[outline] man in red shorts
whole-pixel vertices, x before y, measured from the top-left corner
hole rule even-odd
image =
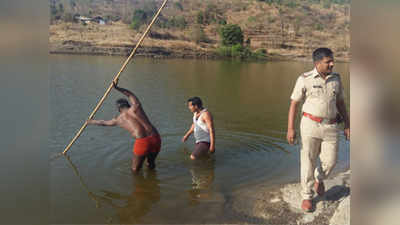
[[[131,167],[133,172],[138,172],[141,168],[145,159],[147,158],[147,166],[151,169],[155,169],[155,160],[161,148],[161,138],[156,128],[151,123],[144,111],[138,99],[131,91],[117,86],[117,83],[114,83],[114,88],[128,97],[131,104],[124,98],[118,99],[116,103],[118,110],[120,113],[117,117],[107,121],[103,120],[88,120],[88,124],[91,124],[105,126],[113,126],[117,125],[126,130],[136,139],[133,150],[134,154]]]

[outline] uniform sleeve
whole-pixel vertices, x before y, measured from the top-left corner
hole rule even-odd
[[[305,95],[305,91],[304,78],[303,76],[299,76],[299,78],[297,80],[294,88],[290,98],[291,98],[291,100],[298,102],[303,99]]]

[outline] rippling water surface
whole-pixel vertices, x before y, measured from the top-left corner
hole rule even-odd
[[[143,170],[138,176],[132,176],[130,169],[134,139],[120,128],[88,126],[68,153],[68,157],[51,158],[51,223],[220,223],[247,222],[239,220],[226,210],[226,203],[233,190],[259,182],[264,182],[271,185],[297,181],[299,177],[299,146],[289,146],[286,141],[287,115],[290,94],[298,75],[303,71],[312,70],[311,63],[288,62],[249,63],[226,61],[171,60],[157,60],[137,58],[127,68],[120,78],[120,85],[134,92],[142,102],[144,109],[162,135],[162,149],[157,160],[157,171]],[[52,55],[50,59],[51,64],[50,99],[50,113],[51,117],[50,144],[52,155],[62,152],[93,109],[125,59],[117,57]],[[186,106],[186,100],[193,96],[201,96],[205,105],[214,116],[216,131],[216,154],[211,158],[194,162],[189,159],[194,141],[192,137],[184,144],[179,141],[191,124],[192,116]],[[114,101],[123,96],[113,90],[96,115],[95,119],[110,119],[117,115]],[[339,160],[336,171],[343,170],[349,167],[349,146],[341,134]],[[346,93],[349,100],[349,65],[336,63],[336,71],[342,74]]]

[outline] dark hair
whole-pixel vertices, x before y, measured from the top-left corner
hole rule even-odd
[[[130,104],[129,103],[126,99],[122,98],[121,98],[116,101],[116,105],[117,105],[119,111],[121,108],[130,108]]]
[[[314,62],[317,62],[321,60],[325,57],[333,57],[333,53],[331,49],[327,48],[319,48],[317,49],[313,52],[312,57]]]
[[[195,106],[195,105],[199,107],[197,108],[202,108],[203,106],[202,107],[202,102],[200,98],[198,97],[191,97],[193,98],[189,98],[187,102],[192,102],[192,105]]]

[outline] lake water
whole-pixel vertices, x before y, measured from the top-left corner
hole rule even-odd
[[[67,223],[76,224],[99,223],[103,224],[112,223],[245,223],[247,218],[240,218],[229,210],[228,202],[234,190],[261,182],[272,185],[299,181],[299,146],[291,146],[286,143],[287,114],[290,95],[297,77],[302,72],[313,69],[311,62],[270,62],[264,63],[227,61],[179,60],[162,60],[135,58],[120,77],[119,86],[129,89],[137,95],[150,119],[160,132],[162,139],[162,148],[157,160],[157,171],[144,170],[137,176],[133,176],[130,171],[133,141],[127,132],[117,127],[106,127],[88,126],[69,151],[67,157],[51,158],[50,163],[50,195],[51,223]],[[50,151],[52,156],[63,151],[72,138],[92,111],[126,58],[119,57],[50,55]],[[191,96],[200,96],[205,106],[213,114],[216,132],[216,154],[210,159],[192,162],[189,157],[194,145],[193,136],[184,145],[180,140],[191,124],[192,115],[187,108],[186,101]],[[94,119],[110,119],[118,114],[114,101],[123,96],[113,89]],[[349,144],[341,133],[339,157],[335,172],[349,168]],[[349,63],[336,63],[335,70],[342,75],[347,103],[349,102]]]

